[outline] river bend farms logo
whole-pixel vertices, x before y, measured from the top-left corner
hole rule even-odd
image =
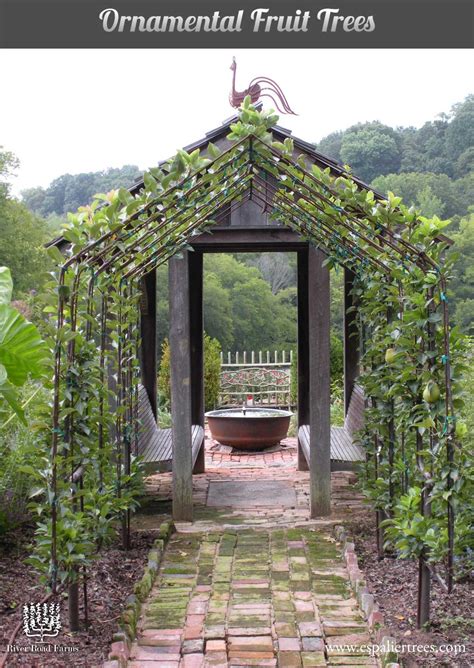
[[[41,643],[47,641],[44,639],[58,636],[61,627],[60,614],[60,607],[59,603],[31,603],[23,606],[23,629],[26,636],[30,638],[36,638]]]
[[[133,33],[160,33],[242,32],[245,18],[249,18],[251,23],[251,31],[255,33],[289,33],[308,32],[313,25],[323,33],[350,32],[362,33],[375,31],[375,20],[373,15],[365,16],[343,15],[338,8],[327,8],[314,12],[297,9],[291,15],[272,15],[268,8],[256,8],[247,13],[242,9],[231,15],[222,15],[219,10],[207,15],[148,15],[124,15],[114,8],[103,9],[98,15],[104,32]]]

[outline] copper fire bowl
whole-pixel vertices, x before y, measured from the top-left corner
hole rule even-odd
[[[223,445],[227,445],[242,450],[261,450],[279,444],[287,435],[292,414],[291,412],[277,409],[249,407],[249,408],[224,409],[207,412],[206,415],[211,433],[213,439]]]

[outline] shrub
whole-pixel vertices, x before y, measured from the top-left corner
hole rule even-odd
[[[221,347],[217,339],[212,338],[204,333],[204,376],[205,398],[205,410],[210,410],[218,405],[220,389],[220,359]],[[170,407],[171,403],[170,370],[170,348],[168,338],[162,343],[162,355],[159,369],[158,386],[160,405],[166,409]]]
[[[221,346],[218,340],[205,334],[204,337],[204,375],[205,397],[205,410],[210,410],[216,407],[219,401],[220,387],[220,376],[221,362],[220,360]]]
[[[170,370],[170,348],[168,339],[166,338],[163,342],[161,348],[162,354],[159,368],[158,383],[159,404],[164,410],[169,409],[171,402]]]
[[[335,392],[338,385],[342,385],[343,367],[343,345],[340,337],[335,331],[331,331],[330,338],[330,369],[332,385],[332,393]],[[297,353],[294,349],[291,369],[290,392],[290,400],[292,405],[297,405],[298,378]]]
[[[28,506],[32,497],[38,500],[37,495],[40,491],[34,488],[35,482],[29,471],[31,467],[35,469],[43,466],[42,457],[43,453],[39,447],[38,429],[49,414],[48,405],[49,393],[35,383],[29,382],[21,389],[20,400],[34,398],[25,409],[25,414],[27,426],[14,415],[5,423],[0,432],[0,541],[10,541],[12,531],[31,521],[31,514]]]

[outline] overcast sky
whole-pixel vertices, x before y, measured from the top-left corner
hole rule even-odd
[[[233,50],[0,50],[0,61],[2,100],[0,106],[0,145],[16,154],[22,163],[14,183],[14,192],[37,185],[46,186],[60,174],[99,170],[133,163],[144,169],[173,154],[176,149],[198,139],[234,113],[228,102],[231,79],[230,64],[234,54],[238,60],[237,89],[244,89],[252,78],[258,75],[270,76],[280,84],[297,116],[283,116],[279,123],[306,140],[317,141],[330,132],[342,129],[356,122],[376,119],[393,126],[422,125],[473,92],[474,51],[462,50]]]

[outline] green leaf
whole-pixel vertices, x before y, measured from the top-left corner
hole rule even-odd
[[[26,425],[26,421],[23,409],[19,401],[16,389],[8,382],[4,382],[0,387],[0,395],[8,404],[18,417],[22,423]]]
[[[9,304],[11,300],[12,292],[13,288],[13,284],[9,268],[2,266],[0,269],[0,304]]]
[[[218,158],[221,154],[220,150],[216,145],[211,142],[207,145],[207,150],[210,156],[213,160]]]
[[[44,374],[48,357],[48,349],[45,343],[41,338],[35,326],[29,322],[15,309],[3,303],[0,307],[0,362],[6,370],[9,381],[18,386],[23,385],[29,375],[34,378],[39,378]]]

